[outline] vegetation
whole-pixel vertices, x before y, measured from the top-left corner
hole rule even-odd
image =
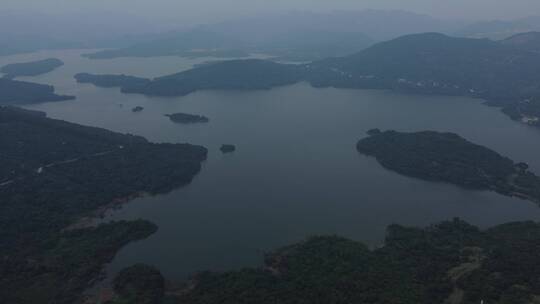
[[[540,294],[540,287],[537,279],[540,273],[540,267],[536,261],[540,258],[540,254],[537,249],[540,244],[540,233],[537,223],[530,222],[510,223],[487,230],[485,240],[481,266],[460,278],[457,285],[465,291],[462,303],[478,303],[481,299],[486,303],[536,303]]]
[[[97,275],[101,266],[113,257],[115,252],[128,241],[146,236],[156,228],[148,223],[123,223],[96,229],[68,232],[68,236],[75,235],[72,244],[65,244],[65,229],[85,217],[114,203],[120,203],[141,193],[157,194],[166,192],[188,183],[201,170],[201,162],[206,158],[207,150],[202,147],[185,144],[154,144],[141,137],[116,133],[102,129],[87,127],[48,118],[42,113],[3,106],[0,110],[0,146],[2,157],[0,161],[0,250],[4,265],[0,270],[2,299],[14,299],[8,303],[73,303],[72,298],[81,295],[82,288]],[[52,244],[68,245],[86,254],[76,261],[66,258],[55,259],[56,267],[48,268],[50,259],[45,259],[50,253]],[[66,288],[66,279],[73,280],[73,286]],[[75,273],[78,269],[86,271],[80,275]],[[44,268],[51,269],[42,276]],[[114,229],[114,233],[106,229]]]
[[[45,102],[69,100],[76,98],[72,96],[57,95],[53,86],[13,80],[5,78],[0,78],[0,104],[27,104]]]
[[[144,108],[140,106],[137,106],[133,108],[132,111],[132,112],[136,113],[141,112],[145,109]]]
[[[161,304],[164,298],[165,286],[165,280],[159,271],[154,267],[142,264],[136,264],[121,271],[114,280],[114,290],[118,298],[113,303],[126,303],[149,304]]]
[[[514,120],[520,121],[527,124],[534,126],[540,126],[540,98],[536,99],[529,99],[519,102],[515,102],[510,104],[504,105],[502,111],[507,115]]]
[[[19,255],[20,248],[16,247],[12,248],[13,252],[9,254],[3,253],[3,257],[0,263],[0,295],[4,303],[50,303],[69,304],[74,303],[81,298],[83,292],[99,277],[104,265],[112,260],[119,249],[130,242],[148,237],[158,229],[154,224],[140,220],[129,222],[115,222],[92,228],[49,234],[31,254]]]
[[[206,272],[196,275],[178,299],[177,303],[344,303],[444,303],[449,300],[456,304],[479,303],[483,300],[487,303],[530,303],[538,292],[536,279],[540,273],[540,268],[535,261],[539,253],[534,247],[540,245],[540,225],[532,222],[506,224],[484,231],[458,219],[425,228],[408,228],[397,225],[389,226],[384,246],[371,251],[363,244],[335,236],[325,237],[317,236],[267,255],[264,267],[221,273]]]
[[[487,99],[488,101],[512,103],[540,96],[540,85],[537,81],[540,69],[540,54],[501,43],[480,39],[455,38],[433,33],[406,36],[376,45],[358,53],[349,56],[318,61],[303,65],[291,65],[279,64],[261,60],[234,60],[205,65],[180,73],[155,79],[146,85],[125,87],[124,92],[140,93],[151,95],[184,95],[198,90],[213,89],[265,89],[306,80],[318,87],[371,88],[393,89],[402,91],[425,94],[465,95]]]
[[[394,131],[381,132],[377,130],[370,130],[369,136],[359,141],[356,148],[360,153],[375,157],[380,164],[386,168],[404,175],[431,181],[446,182],[470,189],[492,190],[504,195],[520,197],[540,203],[540,178],[527,170],[528,166],[523,163],[516,164],[511,160],[485,147],[471,143],[455,134],[430,131],[411,133],[402,133]]]
[[[4,77],[10,78],[11,79],[16,77],[25,76],[35,76],[47,73],[52,71],[65,64],[61,60],[53,58],[43,60],[24,63],[9,64],[0,68],[0,72],[5,73]]]
[[[168,116],[170,120],[176,123],[184,124],[201,123],[206,123],[210,121],[207,117],[200,115],[196,115],[184,113],[176,113],[172,114],[168,114],[164,116]]]
[[[525,51],[485,39],[454,38],[435,33],[426,33],[406,36],[378,44],[359,53],[346,57],[321,61],[313,64],[317,71],[333,71],[333,73],[314,73],[312,82],[316,86],[329,86],[360,88],[378,88],[393,89],[410,92],[428,94],[465,95],[492,100],[520,100],[528,95],[538,87],[537,78],[540,65],[540,54]]]
[[[455,38],[433,33],[406,36],[378,44],[359,53],[347,57],[324,60],[313,63],[310,67],[312,71],[309,75],[312,85],[319,87],[370,88],[391,89],[406,92],[424,94],[462,95],[485,99],[493,105],[504,107],[515,105],[525,100],[539,99],[540,95],[540,85],[538,81],[540,68],[540,53],[527,50],[504,43],[481,39]]]

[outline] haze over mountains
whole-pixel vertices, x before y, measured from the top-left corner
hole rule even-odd
[[[147,34],[156,34],[169,28],[161,27],[144,19],[123,14],[107,13],[94,14],[85,12],[71,13],[49,13],[29,11],[17,11],[1,10],[0,15],[0,55],[7,55],[30,52],[44,49],[89,48],[120,47],[129,45],[148,38]],[[95,20],[100,20],[96,24]]]
[[[237,51],[266,52],[285,59],[305,61],[347,55],[361,50],[377,42],[384,41],[408,34],[427,32],[436,32],[465,37],[503,39],[519,32],[540,30],[540,17],[530,17],[513,20],[469,21],[436,18],[427,15],[398,10],[361,10],[359,11],[340,11],[318,12],[300,11],[285,13],[273,13],[255,17],[238,17],[223,21],[198,25],[186,25],[180,20],[173,22],[152,22],[143,18],[117,13],[76,13],[62,14],[7,11],[0,13],[0,56],[45,49],[80,48],[120,48],[119,52],[100,54],[94,58],[107,58],[123,56],[144,56],[186,55],[186,52],[194,49],[209,48],[238,52],[233,54],[225,53],[228,57],[245,57]],[[99,24],[93,23],[96,19],[100,20]]]
[[[187,31],[159,35],[153,39],[124,48],[89,55],[90,58],[100,59],[120,57],[140,57],[174,55],[180,55],[192,49],[206,49],[239,50],[264,53],[288,60],[308,61],[351,54],[370,46],[376,42],[394,38],[406,34],[428,31],[434,31],[450,33],[458,27],[456,22],[439,20],[429,16],[401,11],[386,11],[368,10],[353,12],[339,11],[327,13],[298,12],[252,18],[242,18],[206,25]]]
[[[456,35],[474,38],[488,38],[496,40],[504,39],[517,34],[520,33],[535,31],[540,31],[540,16],[532,16],[513,20],[492,20],[473,23],[459,30],[455,33]]]

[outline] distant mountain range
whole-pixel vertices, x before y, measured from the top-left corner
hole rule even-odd
[[[460,36],[472,38],[489,38],[495,40],[502,40],[517,34],[520,33],[535,31],[540,31],[540,16],[532,16],[530,17],[512,20],[498,20],[484,21],[470,24],[459,30],[454,33],[456,36]]]
[[[0,15],[0,56],[44,50],[83,48],[95,49],[100,48],[116,48],[128,46],[143,41],[147,41],[159,33],[168,29],[142,19],[130,16],[107,13],[76,12],[62,14],[1,10]]]
[[[401,11],[365,10],[366,11],[318,13],[299,12],[255,18],[244,18],[203,26],[192,30],[158,35],[152,39],[123,48],[104,51],[88,55],[89,58],[100,59],[122,57],[142,57],[172,55],[183,56],[197,56],[191,50],[207,50],[198,54],[202,56],[211,56],[235,58],[247,57],[247,53],[262,53],[272,56],[277,60],[303,62],[318,60],[329,57],[343,57],[365,49],[379,41],[384,41],[410,34],[428,32],[438,32],[458,37],[475,38],[488,38],[494,40],[503,40],[519,33],[540,31],[540,17],[530,17],[513,20],[500,20],[476,22],[463,26],[462,22],[442,20],[425,15]]]
[[[311,61],[331,57],[345,56],[367,48],[376,42],[393,38],[407,34],[427,31],[452,32],[458,28],[456,23],[440,20],[424,15],[400,11],[366,10],[367,11],[319,13],[298,12],[264,17],[238,19],[199,27],[188,31],[174,32],[123,48],[103,51],[86,55],[93,59],[104,59],[120,57],[142,57],[175,55],[184,57],[189,51],[198,50],[202,56],[233,57],[247,57],[247,53],[263,53],[284,61]],[[239,51],[244,51],[244,56],[218,56],[228,52],[237,55]],[[197,52],[190,52],[191,56],[197,55]]]
[[[176,25],[153,23],[132,17],[108,14],[100,15],[47,15],[6,12],[0,13],[0,56],[46,49],[81,48],[107,48],[107,51],[89,54],[89,58],[100,59],[122,57],[136,57],[167,56],[240,58],[247,57],[249,53],[264,53],[283,61],[307,62],[329,57],[341,57],[360,51],[378,42],[396,38],[404,35],[426,32],[438,32],[461,37],[503,39],[518,33],[540,30],[540,17],[531,17],[514,20],[498,20],[467,23],[457,20],[444,20],[425,15],[396,10],[365,10],[361,11],[337,11],[320,13],[310,12],[294,12],[236,19],[188,28]],[[96,17],[101,21],[95,25]]]
[[[240,39],[247,39],[257,44],[265,44],[268,40],[272,42],[278,40],[282,37],[297,33],[308,32],[328,32],[332,33],[345,32],[359,32],[363,33],[375,41],[384,41],[408,34],[430,31],[449,33],[458,30],[461,26],[459,22],[438,19],[427,15],[398,10],[362,10],[358,11],[336,11],[320,13],[310,12],[295,12],[247,18],[242,18],[205,26],[208,30],[227,34]]]
[[[501,43],[507,45],[512,46],[526,50],[536,52],[540,52],[540,32],[527,32],[525,33],[517,34],[501,41]]]

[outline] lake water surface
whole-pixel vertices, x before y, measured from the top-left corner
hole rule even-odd
[[[168,278],[180,280],[197,271],[234,269],[261,264],[263,252],[319,234],[337,234],[376,246],[383,240],[386,226],[393,223],[423,226],[458,216],[483,228],[514,220],[540,220],[540,208],[529,202],[502,196],[491,192],[469,191],[449,185],[411,179],[383,169],[375,160],[358,154],[354,146],[368,129],[375,128],[405,131],[432,130],[455,132],[474,142],[491,148],[515,160],[529,163],[533,171],[540,174],[540,130],[511,121],[497,109],[484,106],[479,100],[456,97],[402,95],[385,91],[326,89],[315,89],[304,83],[266,91],[236,92],[207,91],[176,98],[158,98],[121,94],[118,89],[105,89],[76,83],[72,76],[80,72],[103,73],[122,73],[139,76],[154,77],[180,71],[212,58],[192,60],[172,57],[140,59],[134,58],[94,61],[79,57],[80,51],[54,51],[0,58],[0,64],[53,57],[63,59],[67,65],[49,74],[21,79],[56,85],[58,93],[77,95],[77,100],[34,105],[27,108],[46,111],[50,117],[144,136],[155,142],[187,142],[206,146],[209,150],[209,158],[191,185],[164,195],[136,199],[112,215],[111,219],[147,219],[159,225],[159,231],[148,239],[130,244],[121,250],[109,268],[111,274],[138,261],[158,266]],[[200,114],[210,117],[210,123],[186,126],[172,123],[162,115],[177,112]],[[223,156],[218,148],[225,143],[236,144],[237,152]],[[136,105],[146,109],[140,113],[130,112]]]

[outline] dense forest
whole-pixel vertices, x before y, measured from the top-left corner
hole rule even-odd
[[[112,304],[130,303],[145,304],[159,304],[163,302],[165,291],[165,280],[158,269],[144,264],[137,264],[123,269],[114,279],[113,286],[116,297],[111,303]]]
[[[363,154],[375,157],[380,164],[386,168],[404,175],[431,181],[446,182],[470,189],[487,190],[492,190],[505,195],[528,199],[540,204],[540,178],[528,170],[528,165],[524,163],[515,163],[511,160],[485,147],[472,143],[453,133],[443,133],[432,131],[409,133],[390,131],[381,132],[378,128],[368,132],[370,136],[358,141],[357,150]]]
[[[6,78],[0,78],[0,104],[28,104],[44,102],[59,101],[70,100],[76,98],[73,96],[57,95],[53,86],[13,80]]]
[[[181,289],[164,293],[162,280],[152,267],[138,265],[121,273],[116,280],[117,300],[113,303],[130,303],[124,300],[137,296],[148,304],[169,303],[185,304],[240,303],[369,303],[377,304],[394,303],[428,304],[437,303],[470,304],[485,303],[534,303],[540,293],[540,287],[536,279],[540,274],[540,267],[537,262],[540,257],[540,225],[532,222],[520,222],[505,224],[483,231],[459,219],[455,219],[425,228],[412,228],[395,225],[388,226],[384,245],[373,250],[361,243],[336,236],[315,236],[296,244],[282,248],[266,255],[264,266],[220,273],[214,272],[202,272],[196,275]],[[130,287],[126,293],[117,285]]]
[[[5,74],[4,77],[12,79],[13,78],[23,76],[35,76],[47,73],[52,71],[65,64],[61,60],[54,58],[50,58],[42,60],[30,62],[9,64],[0,68],[0,72]]]
[[[3,257],[0,263],[0,293],[3,303],[17,304],[46,303],[71,304],[81,300],[84,291],[100,278],[104,264],[111,262],[117,252],[130,242],[146,238],[155,232],[157,228],[154,224],[140,220],[127,222],[114,222],[91,228],[52,233],[43,238],[38,247],[33,247],[31,252],[21,252],[19,247],[13,247],[9,253],[2,252]]]
[[[154,144],[141,137],[116,133],[102,129],[89,127],[47,118],[44,113],[3,106],[0,110],[0,153],[0,201],[0,254],[2,261],[0,287],[2,298],[11,303],[71,303],[98,274],[103,264],[111,259],[116,251],[128,241],[142,238],[155,230],[154,224],[133,222],[113,224],[87,230],[65,231],[66,227],[76,224],[82,217],[94,215],[96,211],[115,203],[121,203],[142,193],[155,194],[164,193],[190,182],[201,169],[201,162],[206,159],[207,149],[187,144]],[[71,246],[67,249],[81,252],[70,254],[75,260],[63,257],[54,246]],[[64,286],[67,277],[72,284],[68,287]],[[73,243],[68,242],[74,236]],[[80,271],[85,273],[70,273]]]

